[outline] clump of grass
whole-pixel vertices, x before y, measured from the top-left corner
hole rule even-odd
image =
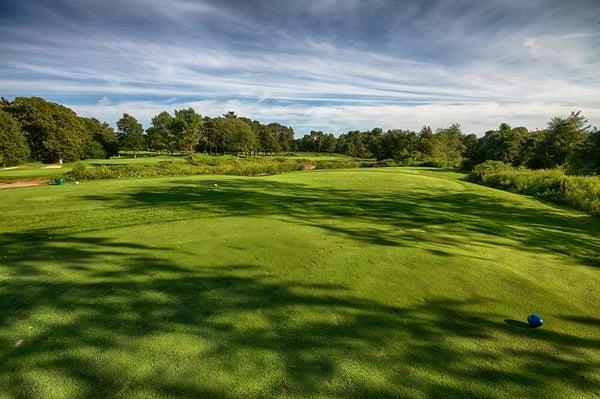
[[[540,170],[531,170],[523,168],[516,168],[498,161],[487,161],[475,167],[469,176],[470,180],[484,185],[509,191],[533,196],[596,215],[600,215],[600,177],[592,176],[568,176],[562,169]]]
[[[271,175],[307,169],[344,169],[375,166],[375,162],[360,162],[349,159],[332,159],[316,161],[303,158],[297,158],[293,159],[282,157],[267,158],[263,157],[251,157],[241,158],[233,156],[222,156],[196,155],[185,162],[177,161],[164,161],[146,164],[121,164],[92,166],[82,162],[78,162],[73,165],[72,171],[66,174],[67,180],[72,181],[133,178],[140,177],[179,176],[194,175],[223,175],[252,176]]]
[[[203,160],[193,159],[189,162],[177,162],[167,161],[151,164],[111,165],[103,165],[96,167],[88,167],[84,164],[77,164],[71,172],[67,173],[66,178],[71,181],[80,180],[119,179],[141,177],[174,176],[199,175],[227,175],[250,176],[267,175],[302,170],[304,166],[302,162],[287,160],[283,161],[275,160],[233,159],[216,159]]]

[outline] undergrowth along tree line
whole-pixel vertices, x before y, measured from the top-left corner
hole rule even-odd
[[[322,153],[341,153],[352,157],[373,159],[388,165],[404,165],[450,167],[471,167],[487,160],[501,161],[516,167],[523,166],[532,169],[563,167],[568,174],[600,174],[600,132],[588,125],[586,120],[578,111],[566,117],[553,117],[545,129],[530,131],[524,127],[512,127],[502,122],[497,130],[487,131],[480,139],[474,134],[464,134],[458,124],[434,131],[427,125],[418,132],[400,129],[383,130],[378,128],[367,131],[352,131],[338,136],[320,131],[313,131],[296,140],[293,129],[278,123],[265,124],[230,112],[218,117],[201,116],[192,108],[177,110],[172,114],[164,111],[152,118],[150,126],[146,130],[133,115],[125,114],[116,122],[117,132],[108,124],[95,119],[79,116],[70,108],[36,97],[18,97],[11,101],[3,98],[0,102],[0,163],[9,166],[31,160],[50,163],[112,157],[122,151],[130,151],[134,156],[141,151],[151,151],[156,153],[185,154],[191,156],[195,153],[249,155],[274,155],[299,151]]]
[[[533,170],[522,167],[515,167],[500,161],[494,161],[488,160],[474,167],[469,176],[470,180],[476,183],[513,192],[534,196],[545,200],[563,205],[595,215],[600,215],[600,176],[579,176],[567,175],[562,168]]]
[[[241,158],[233,156],[226,156],[214,157],[206,155],[194,155],[183,162],[171,161],[162,161],[157,163],[145,164],[111,165],[90,166],[83,162],[75,162],[70,171],[65,175],[68,181],[134,178],[165,176],[214,175],[258,176],[265,175],[270,175],[307,169],[329,169],[352,168],[360,167],[362,163],[352,160],[341,160],[315,161],[299,158],[265,157],[249,157]]]

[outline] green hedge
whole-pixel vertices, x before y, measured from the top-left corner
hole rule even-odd
[[[523,168],[516,168],[498,161],[487,161],[479,165],[475,166],[469,177],[471,181],[488,186],[533,196],[557,203],[595,215],[600,215],[600,177],[594,176],[567,176],[562,169],[542,170],[531,170]]]
[[[300,170],[304,169],[304,163],[297,160],[259,159],[232,159],[222,160],[216,158],[212,160],[201,161],[197,159],[193,159],[188,162],[178,162],[166,161],[150,164],[112,165],[105,165],[92,167],[80,162],[73,165],[72,170],[65,175],[68,181],[132,178],[181,175],[229,175],[250,176],[267,175]]]
[[[315,169],[337,169],[356,168],[361,167],[361,163],[356,161],[340,160],[330,160],[328,161],[317,161]]]
[[[67,173],[66,177],[68,181],[135,178],[142,177],[185,175],[229,175],[250,176],[269,175],[306,169],[331,169],[354,168],[368,166],[356,161],[346,160],[313,161],[305,159],[274,158],[256,157],[239,158],[234,156],[219,156],[197,155],[185,162],[164,161],[150,164],[104,165],[94,167],[82,162],[73,163],[71,172]]]

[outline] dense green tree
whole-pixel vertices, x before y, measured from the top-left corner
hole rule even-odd
[[[536,143],[534,151],[534,156],[529,164],[532,168],[551,168],[565,164],[565,162],[582,144],[588,137],[592,128],[580,112],[572,112],[569,117],[555,117],[551,119],[546,130],[540,134],[539,138]]]
[[[133,152],[134,158],[137,156],[137,152],[143,149],[144,145],[143,128],[136,118],[130,115],[125,113],[122,118],[117,121],[117,125],[123,148]]]
[[[422,157],[427,158],[434,158],[438,157],[440,151],[439,144],[436,139],[431,127],[427,126],[423,126],[418,135],[419,137],[418,151],[422,154]]]
[[[402,161],[415,156],[418,148],[418,137],[415,132],[406,130],[394,129],[393,130],[389,130],[381,136],[379,149],[378,153],[375,154],[378,159],[393,159],[398,161]]]
[[[478,144],[478,139],[475,133],[469,134],[463,137],[463,144],[465,148],[463,155],[463,157],[467,158],[472,159],[476,151]]]
[[[336,139],[334,135],[330,133],[324,135],[321,145],[321,151],[326,153],[330,153],[335,151],[336,143]]]
[[[205,130],[210,148],[216,152],[227,152],[239,154],[242,153],[248,153],[258,148],[258,138],[248,123],[239,118],[231,116],[231,114],[226,114],[227,116],[211,119]]]
[[[80,117],[85,126],[86,134],[84,145],[84,158],[108,158],[112,156],[118,155],[118,143],[117,136],[113,128],[106,123],[101,122],[94,118]]]
[[[346,134],[345,139],[345,153],[351,156],[361,158],[371,158],[375,155],[369,150],[369,144],[372,144],[373,140],[369,138],[371,132],[350,131]],[[378,134],[377,129],[374,134]]]
[[[24,132],[31,151],[31,156],[34,160],[48,162],[76,161],[84,156],[83,149],[87,136],[86,129],[80,118],[70,109],[61,105],[47,101],[38,97],[18,97],[4,109],[11,113],[19,122]]]
[[[172,130],[173,124],[173,117],[168,112],[164,111],[152,118],[150,127],[146,130],[148,142],[148,146],[151,150],[160,152],[163,151],[167,151],[172,154],[177,148],[177,138]]]
[[[527,129],[522,127],[512,128],[507,123],[502,123],[498,130],[488,131],[479,141],[471,158],[475,164],[480,163],[486,160],[496,160],[516,166],[522,165],[529,160],[530,154],[530,147],[527,145],[530,141],[530,135]]]
[[[282,149],[276,137],[271,129],[269,125],[262,125],[255,121],[254,126],[256,126],[258,141],[260,146],[260,150],[265,153],[277,153]]]
[[[592,132],[585,118],[575,111],[568,117],[554,117],[544,130],[530,132],[524,127],[513,128],[504,122],[497,130],[488,131],[479,139],[473,134],[463,135],[458,124],[433,132],[429,126],[424,126],[418,134],[407,130],[393,129],[384,133],[380,128],[364,131],[351,131],[338,137],[321,131],[312,131],[296,141],[293,129],[277,123],[263,125],[259,121],[237,116],[232,110],[217,118],[202,117],[192,109],[176,110],[174,117],[163,111],[154,117],[145,136],[140,122],[126,113],[117,123],[119,130],[118,137],[110,126],[93,118],[80,117],[68,108],[37,97],[18,97],[13,101],[0,98],[1,144],[2,163],[13,164],[26,159],[29,153],[32,159],[48,162],[72,161],[85,158],[109,157],[118,153],[119,146],[137,152],[144,148],[160,151],[182,150],[190,153],[195,149],[216,153],[252,153],[258,151],[268,154],[298,150],[316,152],[337,152],[360,158],[407,160],[439,160],[458,166],[463,157],[469,158],[470,165],[492,159],[517,166],[524,165],[534,168],[550,168],[567,164],[570,173],[599,174],[599,137],[598,131]]]
[[[294,130],[290,127],[285,126],[278,123],[269,123],[268,126],[273,135],[276,139],[279,145],[280,151],[287,152],[293,151],[295,149]]]
[[[204,122],[200,114],[196,113],[194,109],[188,108],[189,109],[176,110],[170,128],[176,137],[179,149],[189,154],[193,152],[194,148],[200,140]]]
[[[600,131],[596,130],[590,134],[586,140],[571,154],[568,160],[568,171],[572,173],[590,175],[588,174],[600,175]]]
[[[459,124],[454,124],[449,127],[444,129],[439,129],[435,134],[435,139],[439,144],[441,152],[440,153],[441,157],[453,165],[456,166],[460,165],[465,147],[463,143],[463,136]]]
[[[3,166],[3,167],[16,165],[27,160],[30,152],[25,135],[16,119],[12,117],[9,113],[0,108],[0,162]]]

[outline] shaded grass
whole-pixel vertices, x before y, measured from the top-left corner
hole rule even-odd
[[[0,219],[0,392],[9,397],[366,397],[592,397],[598,392],[600,357],[600,305],[595,294],[599,281],[600,226],[597,218],[543,204],[531,199],[458,181],[461,174],[414,169],[299,172],[265,178],[195,177],[93,182],[61,187],[41,187],[0,193],[3,209]],[[542,313],[547,324],[541,329],[525,329],[504,320],[523,319],[531,310]]]

